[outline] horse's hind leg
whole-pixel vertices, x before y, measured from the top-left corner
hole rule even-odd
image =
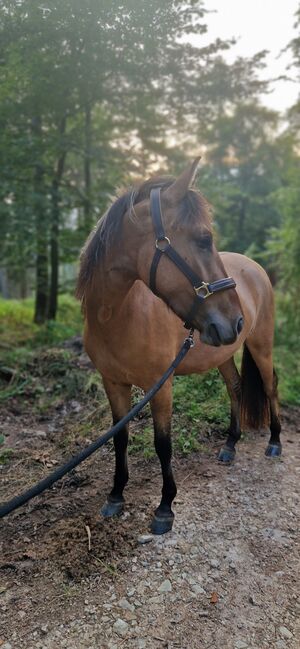
[[[226,384],[231,403],[231,416],[227,439],[225,444],[221,449],[218,456],[218,460],[224,463],[231,463],[235,456],[235,446],[237,442],[241,437],[240,420],[241,383],[241,379],[235,364],[233,356],[218,368]]]
[[[281,455],[282,447],[280,439],[281,425],[279,415],[279,409],[277,387],[277,376],[273,366],[272,351],[263,350],[249,339],[248,339],[246,343],[249,350],[261,376],[265,393],[268,399],[270,410],[270,431],[271,433],[268,445],[264,454],[268,457],[277,457]]]
[[[281,425],[279,417],[279,408],[278,401],[277,384],[278,382],[276,373],[273,368],[273,375],[272,388],[269,395],[270,409],[270,428],[271,434],[269,442],[265,452],[266,457],[275,457],[280,456],[282,451],[282,447],[280,439]]]
[[[172,471],[171,462],[172,452],[171,435],[172,397],[172,382],[168,381],[161,389],[151,401],[151,408],[154,425],[154,430],[155,448],[161,464],[163,482],[161,502],[155,512],[151,525],[151,531],[155,534],[163,534],[171,530],[174,519],[174,515],[171,508],[172,502],[176,495],[177,490]]]
[[[101,509],[101,514],[106,517],[110,517],[121,513],[124,506],[124,502],[123,491],[128,481],[128,469],[127,456],[128,434],[129,430],[128,425],[125,425],[114,438],[115,458],[115,471],[113,487],[108,497],[106,502]],[[126,415],[130,409],[131,401],[131,385],[120,385],[103,378],[104,385],[111,407],[113,418],[113,423],[115,424]]]

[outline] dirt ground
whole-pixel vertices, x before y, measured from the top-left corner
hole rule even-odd
[[[175,456],[174,463],[178,492],[174,507],[176,516],[173,531],[162,537],[148,535],[148,526],[154,507],[158,504],[161,485],[160,469],[156,458],[145,460],[136,455],[130,456],[130,481],[126,491],[126,510],[120,518],[108,521],[100,518],[99,511],[112,482],[113,457],[111,448],[102,449],[49,491],[1,521],[0,566],[0,649],[118,649],[122,647],[141,649],[300,649],[299,546],[300,410],[290,408],[283,411],[283,455],[281,460],[270,460],[263,457],[268,436],[250,434],[240,443],[234,465],[228,468],[218,464],[215,455],[221,440],[216,436],[207,445],[206,450],[185,457]],[[6,445],[14,448],[14,455],[1,468],[0,501],[4,501],[47,474],[87,441],[74,439],[66,449],[64,433],[66,422],[72,425],[72,417],[82,418],[84,414],[75,402],[73,414],[58,412],[51,421],[36,422],[32,417],[8,410],[2,412],[0,427],[6,433]],[[136,424],[142,429],[143,421]]]

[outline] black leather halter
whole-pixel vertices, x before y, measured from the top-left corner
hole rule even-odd
[[[209,283],[202,281],[171,245],[170,239],[166,236],[163,225],[160,198],[160,188],[151,189],[150,198],[150,210],[153,224],[156,236],[155,248],[156,248],[150,270],[150,281],[149,285],[152,292],[157,294],[156,287],[156,275],[158,264],[163,254],[168,256],[171,261],[175,264],[188,279],[192,285],[196,295],[191,308],[187,316],[186,321],[184,326],[189,329],[192,325],[192,321],[199,307],[205,299],[217,292],[236,287],[235,281],[230,277],[226,277]]]

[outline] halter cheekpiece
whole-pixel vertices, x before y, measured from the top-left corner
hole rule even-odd
[[[217,292],[236,287],[235,281],[230,277],[226,277],[209,283],[202,281],[172,246],[170,240],[166,235],[163,227],[160,197],[160,188],[153,188],[150,193],[150,210],[156,238],[155,246],[156,250],[153,258],[150,270],[150,280],[149,285],[152,292],[157,294],[156,287],[156,274],[159,261],[164,253],[175,264],[188,279],[192,285],[196,295],[191,308],[187,316],[186,321],[184,326],[189,329],[192,325],[192,321],[199,307],[205,299]]]

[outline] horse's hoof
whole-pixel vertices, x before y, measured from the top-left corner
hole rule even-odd
[[[231,449],[225,446],[220,449],[218,456],[218,461],[219,461],[226,464],[230,464],[234,461],[236,452],[235,449]]]
[[[169,515],[164,517],[159,516],[155,514],[152,520],[150,527],[152,534],[159,535],[165,534],[166,533],[172,530],[172,528],[174,520],[174,514]]]
[[[265,456],[268,457],[280,457],[282,452],[282,445],[280,444],[268,444],[268,445],[265,451]]]
[[[123,511],[124,507],[124,500],[116,501],[115,501],[108,499],[102,507],[100,511],[101,515],[106,518],[107,518],[120,515]]]

